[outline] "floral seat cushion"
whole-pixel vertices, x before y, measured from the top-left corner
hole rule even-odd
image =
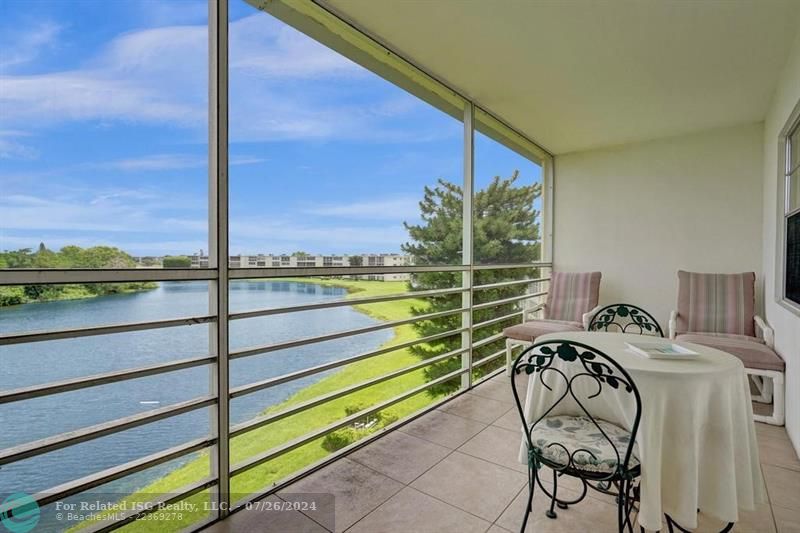
[[[594,422],[586,416],[559,415],[546,417],[537,423],[532,432],[531,439],[536,453],[549,462],[595,473],[612,473],[616,471],[618,463],[624,461],[631,435],[629,431],[612,423],[599,419]],[[635,445],[627,468],[632,469],[640,464]],[[599,431],[598,426],[606,433],[607,438]],[[572,463],[570,466],[570,456],[572,456]]]

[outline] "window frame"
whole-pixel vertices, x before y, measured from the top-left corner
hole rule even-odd
[[[787,250],[788,246],[787,237],[787,229],[789,217],[800,213],[800,205],[791,210],[791,196],[792,192],[791,181],[792,175],[800,172],[800,166],[792,167],[792,156],[795,151],[800,151],[800,143],[796,146],[792,146],[792,136],[800,130],[800,100],[794,107],[778,137],[778,172],[777,233],[777,253],[775,269],[776,270],[775,299],[778,304],[800,317],[800,304],[788,298],[786,294],[787,277],[786,266]]]
[[[307,35],[463,123],[463,252],[461,265],[410,265],[405,258],[396,265],[387,265],[385,256],[370,258],[365,266],[289,266],[280,255],[280,268],[267,266],[265,256],[238,255],[239,267],[230,264],[229,225],[229,89],[229,0],[208,0],[209,89],[208,143],[208,256],[196,256],[205,268],[145,269],[0,269],[0,285],[206,280],[209,285],[208,313],[204,316],[53,331],[0,335],[0,345],[195,324],[209,328],[209,356],[147,369],[147,375],[163,374],[175,365],[210,366],[210,395],[195,405],[211,409],[210,436],[60,485],[61,490],[36,500],[44,505],[202,449],[210,454],[211,475],[187,487],[179,494],[164,496],[160,503],[173,503],[209,488],[214,510],[209,519],[188,526],[192,531],[224,517],[247,502],[278,490],[301,476],[341,457],[348,449],[330,454],[322,461],[293,473],[289,478],[237,502],[231,501],[231,478],[270,459],[270,454],[256,456],[236,465],[231,464],[230,400],[243,391],[231,391],[230,360],[245,354],[229,350],[229,324],[243,314],[230,312],[230,283],[237,279],[343,275],[365,275],[378,280],[399,273],[422,272],[461,272],[462,286],[438,291],[427,296],[462,293],[462,308],[444,313],[461,315],[461,327],[449,333],[462,335],[460,349],[440,357],[462,356],[462,368],[370,408],[372,413],[424,391],[443,380],[461,377],[461,393],[504,370],[500,368],[473,381],[472,368],[503,358],[504,350],[474,362],[472,331],[489,323],[472,325],[473,291],[495,288],[496,284],[474,285],[473,271],[513,268],[552,268],[552,227],[553,155],[480,107],[480,102],[472,101],[445,85],[364,32],[314,2],[287,0],[259,3],[251,0],[247,2]],[[476,112],[493,126],[493,132],[521,154],[542,166],[543,195],[542,216],[542,259],[529,264],[499,265],[476,265],[472,259],[473,150]],[[80,383],[50,385],[31,390],[0,391],[15,401],[62,392],[69,386],[93,386],[110,380],[119,381],[119,376],[83,377]],[[95,438],[107,429],[92,427],[76,437],[62,434],[56,443],[12,450],[14,458],[41,454],[46,447],[65,447]],[[118,433],[137,421],[120,419],[108,434]],[[171,417],[184,407],[175,407],[167,412],[149,415],[152,420]],[[115,529],[140,517],[132,513],[109,527]],[[514,301],[545,296],[545,291],[516,296]],[[378,302],[412,297],[407,294],[383,297]],[[142,374],[142,369],[129,369],[125,379]],[[412,419],[441,404],[436,403],[412,415]],[[377,433],[358,442],[360,446],[381,435]],[[316,430],[302,438],[315,439],[322,433]],[[346,336],[358,333],[357,329],[336,334]],[[320,337],[301,340],[305,344],[319,341]],[[512,282],[545,282],[550,278]],[[420,319],[395,321],[394,326]],[[350,422],[341,419],[339,428]],[[251,392],[262,385],[252,384]],[[361,303],[375,303],[374,298]],[[290,450],[291,442],[281,452]],[[381,327],[392,327],[391,321]]]

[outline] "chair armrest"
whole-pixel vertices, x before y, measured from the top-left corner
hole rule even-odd
[[[535,306],[531,308],[523,310],[523,323],[531,319],[530,316],[539,311],[545,308],[546,304],[544,303],[540,303]]]
[[[756,333],[757,337],[761,338],[769,348],[774,348],[774,330],[759,316],[755,314],[754,318]]]
[[[588,331],[590,323],[593,317],[602,309],[602,305],[598,305],[588,312],[583,314],[582,317],[583,328]]]
[[[670,315],[668,326],[669,332],[669,339],[675,339],[676,335],[677,323],[677,318],[678,314],[677,310],[673,310]]]

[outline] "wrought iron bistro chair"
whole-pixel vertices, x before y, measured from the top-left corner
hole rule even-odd
[[[588,327],[588,331],[598,331],[632,333],[664,337],[663,330],[655,318],[645,310],[635,305],[623,303],[618,303],[605,306],[592,317]]]
[[[586,344],[567,340],[547,340],[535,344],[523,351],[513,364],[511,378],[512,390],[525,433],[528,462],[528,501],[520,532],[524,532],[532,507],[535,486],[538,485],[551,502],[546,516],[556,519],[555,504],[564,509],[583,500],[589,488],[617,496],[619,531],[633,532],[631,513],[636,499],[634,483],[641,473],[640,462],[634,450],[641,414],[641,398],[635,384],[629,374],[614,360],[602,352]],[[630,431],[613,423],[593,416],[584,404],[599,396],[606,388],[615,390],[635,407],[635,417]],[[515,378],[523,371],[551,393],[554,400],[531,425],[527,421]],[[583,484],[581,494],[575,500],[563,500],[558,497],[558,478],[564,475],[579,478]],[[539,475],[542,465],[553,470],[552,495],[543,484]],[[567,406],[579,415],[551,414],[565,401],[578,407]],[[616,490],[612,492],[607,489],[613,485]],[[533,380],[529,386],[537,386]]]

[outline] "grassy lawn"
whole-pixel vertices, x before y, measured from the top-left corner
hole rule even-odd
[[[323,404],[257,429],[231,440],[231,465],[235,464],[346,417],[346,407],[358,406],[365,408],[391,398],[425,383],[424,371],[420,369]],[[405,348],[347,365],[317,382],[297,392],[279,404],[266,408],[265,413],[283,410],[290,406],[417,363],[420,359]],[[322,446],[324,438],[320,438],[231,479],[231,490],[236,500],[257,492],[262,492],[297,471],[322,459],[330,453]],[[160,495],[171,493],[184,486],[208,476],[210,462],[207,452],[203,454],[124,500],[128,502],[144,502]],[[355,298],[393,294],[407,291],[407,284],[403,282],[299,279],[288,278],[281,281],[309,282],[342,287],[348,289],[348,297]],[[408,299],[353,306],[359,310],[381,321],[397,320],[411,316],[411,307],[425,305],[421,300]],[[155,531],[178,530],[209,515],[208,511],[196,513],[184,513],[182,520],[158,521],[137,521],[125,528],[140,531]],[[421,409],[436,399],[425,391],[385,410],[401,418]],[[418,337],[409,324],[393,328],[394,337],[383,346],[392,346]],[[202,509],[209,496],[206,491],[187,499]],[[342,357],[356,354],[341,354]]]

